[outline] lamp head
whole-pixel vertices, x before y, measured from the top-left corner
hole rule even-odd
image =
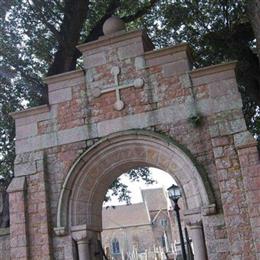
[[[167,189],[169,198],[174,201],[178,201],[178,200],[181,196],[181,191],[180,187],[174,184]]]

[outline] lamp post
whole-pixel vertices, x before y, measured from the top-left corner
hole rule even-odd
[[[181,196],[181,192],[180,188],[176,185],[173,184],[172,186],[167,189],[168,191],[168,195],[170,199],[174,202],[174,210],[176,213],[177,220],[179,232],[180,239],[182,252],[183,260],[187,260],[187,258],[186,253],[184,240],[182,230],[180,219],[179,209],[180,211],[180,209],[178,205],[178,201]]]

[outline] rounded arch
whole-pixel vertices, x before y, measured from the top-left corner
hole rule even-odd
[[[185,204],[188,210],[199,212],[203,208],[208,207],[215,203],[213,192],[209,184],[206,174],[200,169],[196,165],[195,161],[190,154],[173,140],[160,134],[148,131],[138,130],[131,130],[110,135],[98,142],[82,154],[75,162],[68,173],[65,180],[59,197],[57,217],[57,230],[64,229],[70,226],[74,226],[85,225],[87,229],[100,231],[102,227],[102,205],[106,192],[113,181],[123,173],[134,167],[141,166],[148,166],[158,168],[170,174],[182,188]]]

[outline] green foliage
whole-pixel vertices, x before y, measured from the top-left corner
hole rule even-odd
[[[122,202],[123,201],[130,205],[131,201],[131,193],[128,189],[128,186],[121,181],[121,180],[119,176],[112,184],[109,189],[109,191],[105,198],[105,202],[111,200],[112,195],[113,196],[117,197],[118,201]],[[155,182],[152,177],[150,171],[148,167],[138,167],[136,168],[130,169],[126,174],[126,175],[132,183],[133,182],[140,181],[140,180],[144,181],[145,184],[151,184],[155,183]]]

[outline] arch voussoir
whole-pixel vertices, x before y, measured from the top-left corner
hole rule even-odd
[[[101,230],[101,213],[102,203],[107,190],[113,181],[123,173],[134,167],[143,166],[147,166],[156,167],[167,172],[176,180],[183,190],[185,203],[188,211],[200,212],[200,209],[211,206],[215,203],[212,190],[204,183],[205,177],[193,162],[192,158],[175,143],[164,138],[160,135],[145,131],[140,130],[138,131],[127,131],[122,133],[114,134],[100,141],[82,154],[72,167],[68,174],[63,185],[63,189],[60,196],[58,211],[57,227],[61,228],[86,224],[91,229],[97,229]]]

